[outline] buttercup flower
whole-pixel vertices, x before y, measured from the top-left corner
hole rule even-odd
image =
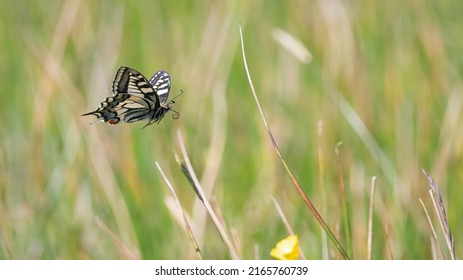
[[[291,235],[277,243],[275,247],[271,250],[270,255],[275,258],[281,260],[294,260],[298,258],[299,256],[299,243],[298,236],[296,235]]]

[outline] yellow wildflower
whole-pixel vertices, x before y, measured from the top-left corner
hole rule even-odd
[[[275,258],[281,260],[294,260],[298,258],[299,256],[299,243],[298,236],[296,235],[291,235],[277,243],[275,247],[271,250],[270,255]]]

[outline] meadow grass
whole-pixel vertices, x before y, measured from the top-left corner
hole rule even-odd
[[[0,259],[271,259],[270,251],[278,241],[293,233],[298,235],[303,259],[344,259],[339,247],[352,259],[453,259],[461,255],[463,190],[459,186],[463,180],[462,142],[463,68],[461,25],[463,2],[455,1],[160,1],[7,1],[0,10],[0,80],[3,88],[0,100]],[[123,64],[150,76],[162,68],[172,75],[171,97],[183,91],[173,108],[182,115],[176,121],[168,114],[160,124],[143,128],[143,123],[107,125],[79,115],[95,109],[110,92],[115,71]],[[281,156],[276,154],[251,90],[241,52],[239,23],[242,27],[247,65],[258,100]],[[295,180],[334,236],[327,234],[296,190]],[[205,201],[200,200],[191,184],[195,184]],[[176,159],[187,163],[182,171]],[[192,178],[184,177],[186,167]],[[282,158],[292,175],[288,176]]]

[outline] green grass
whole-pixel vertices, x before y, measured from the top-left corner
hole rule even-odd
[[[330,228],[353,259],[366,259],[371,177],[377,177],[373,214],[372,259],[415,259],[450,258],[428,193],[429,185],[420,168],[425,169],[439,186],[446,208],[450,230],[455,240],[457,258],[461,253],[463,192],[460,187],[463,177],[462,77],[463,73],[461,22],[463,2],[446,0],[440,1],[375,1],[367,3],[352,1],[142,1],[131,2],[97,1],[8,1],[0,10],[0,81],[2,85],[0,105],[0,259],[197,259],[194,251],[166,184],[155,165],[157,161],[176,190],[205,259],[230,259],[230,252],[176,162],[173,151],[181,155],[177,132],[182,133],[189,158],[203,188],[214,197],[229,231],[235,232],[239,243],[239,258],[254,259],[257,245],[259,259],[270,259],[270,249],[288,234],[272,201],[273,196],[280,204],[308,259],[322,259],[326,246],[329,259],[341,258],[332,243],[322,238],[322,229],[298,195],[273,149],[249,87],[240,50],[239,21],[243,26],[247,61],[257,95],[282,154],[297,180]],[[173,78],[171,97],[184,90],[173,106],[182,115],[177,121],[168,116],[159,124],[142,129],[143,123],[111,125],[100,123],[89,125],[93,118],[79,115],[95,109],[110,92],[113,77],[120,64],[132,67],[149,76],[159,69],[167,70]],[[275,28],[283,29],[302,43],[313,54],[311,63],[302,63],[271,36]],[[339,171],[334,147],[341,141],[340,154],[351,236],[345,234]],[[420,202],[420,197],[429,211],[446,257],[432,255],[431,231]],[[319,122],[324,129],[317,132]]]

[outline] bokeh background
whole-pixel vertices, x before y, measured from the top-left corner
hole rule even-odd
[[[340,257],[296,192],[273,149],[260,117],[247,80],[240,48],[239,27],[241,22],[249,68],[257,94],[280,149],[295,176],[330,227],[354,259],[367,259],[368,212],[371,180],[376,175],[372,236],[372,259],[418,259],[449,258],[439,254],[420,200],[426,205],[445,251],[443,239],[428,192],[429,184],[420,169],[425,169],[439,185],[456,245],[457,256],[462,254],[463,183],[463,116],[463,38],[463,1],[348,1],[334,0],[246,1],[242,0],[216,1],[30,1],[2,1],[0,12],[0,253],[1,259],[197,259],[193,247],[178,216],[179,212],[166,185],[155,165],[157,160],[176,190],[206,259],[230,259],[230,253],[175,160],[174,153],[180,154],[178,134],[182,135],[195,172],[222,216],[242,259],[271,259],[270,249],[288,233],[272,201],[278,202],[300,241],[304,255],[310,259],[336,259]],[[172,76],[171,98],[183,90],[174,107],[181,115],[177,121],[169,113],[161,123],[142,129],[144,123],[109,125],[79,115],[95,109],[110,92],[113,77],[120,65],[132,67],[149,77],[159,69],[167,70]],[[351,235],[344,235],[340,173],[344,179]],[[339,161],[334,152],[338,144]]]

